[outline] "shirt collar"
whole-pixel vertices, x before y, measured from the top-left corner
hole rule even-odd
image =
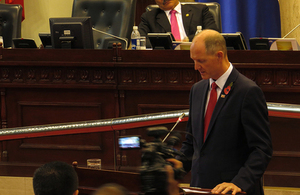
[[[174,10],[178,11],[176,12],[181,14],[181,4],[179,1],[178,5],[174,8]],[[168,16],[171,10],[167,10],[165,12]]]
[[[230,64],[230,65],[226,72],[220,77],[215,81],[211,78],[209,79],[210,85],[210,87],[212,83],[215,82],[216,82],[216,83],[220,89],[224,89],[223,88],[229,76],[232,71],[233,67],[231,63]]]

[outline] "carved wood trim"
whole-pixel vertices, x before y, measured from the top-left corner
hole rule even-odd
[[[1,104],[1,126],[0,128],[2,129],[7,128],[7,120],[6,105],[6,96],[5,89],[3,88],[0,89],[1,96],[0,100]]]
[[[95,87],[95,85],[113,85],[117,83],[115,75],[115,71],[113,68],[103,67],[85,67],[83,63],[82,67],[50,67],[44,66],[40,67],[36,66],[1,66],[0,73],[0,83],[7,84],[17,84],[29,86],[39,86],[43,87],[48,86],[50,87],[56,84],[60,84],[60,87],[72,85],[88,87]]]
[[[38,144],[26,143],[22,143],[19,148],[24,149],[44,149],[67,150],[71,150],[88,151],[100,151],[102,150],[100,146],[82,145],[67,145],[49,144]]]
[[[119,101],[120,109],[119,107],[120,112],[119,110],[120,114],[120,117],[124,117],[126,112],[125,109],[125,94],[124,90],[119,90]]]

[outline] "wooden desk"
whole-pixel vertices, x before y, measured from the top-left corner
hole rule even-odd
[[[178,51],[168,50],[162,51],[106,50],[64,50],[32,49],[0,49],[1,128],[68,122],[109,118],[164,111],[184,109],[188,108],[188,101],[189,91],[192,85],[201,79],[200,74],[193,69],[193,62],[189,56],[189,51]],[[299,52],[253,51],[228,51],[229,59],[239,71],[256,82],[263,89],[267,102],[279,102],[300,104],[300,73]]]
[[[137,173],[118,171],[107,170],[103,169],[99,170],[95,169],[91,169],[84,167],[78,167],[76,160],[73,163],[74,168],[77,173],[79,182],[79,195],[89,195],[96,190],[101,186],[108,183],[115,183],[125,187],[126,189],[130,191],[132,195],[136,195],[140,194],[142,185],[140,175]],[[192,195],[203,194],[212,194],[210,189],[206,189],[194,188],[185,187],[180,189],[181,194],[188,194]],[[189,191],[185,193],[181,190],[192,190],[196,192]],[[238,193],[238,195],[242,195],[246,193]]]
[[[36,125],[103,119],[165,111],[187,109],[190,89],[193,84],[201,79],[199,73],[193,69],[193,62],[189,56],[189,51],[147,51],[121,50],[117,48],[110,50],[69,50],[27,49],[6,49],[0,48],[0,91],[1,129],[5,128]],[[1,162],[12,163],[35,163],[40,164],[54,159],[61,160],[71,163],[76,158],[80,164],[85,164],[88,158],[98,157],[107,159],[102,165],[113,165],[117,158],[120,166],[138,166],[140,162],[136,153],[129,151],[113,154],[114,142],[114,136],[132,134],[146,135],[144,129],[122,130],[116,135],[112,132],[46,137],[41,138],[4,141],[0,144]],[[300,104],[300,52],[258,51],[228,51],[229,59],[238,70],[256,82],[262,89],[268,102],[279,102]],[[265,184],[275,186],[284,182],[283,186],[294,187],[299,187],[299,158],[300,146],[298,142],[300,135],[298,128],[300,125],[298,119],[270,117],[274,151],[274,155],[267,172]],[[181,123],[177,129],[185,130],[185,123]],[[128,159],[122,162],[124,155]]]

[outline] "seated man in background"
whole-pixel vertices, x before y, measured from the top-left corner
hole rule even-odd
[[[128,195],[130,194],[126,188],[118,184],[114,183],[108,183],[106,184],[105,184],[98,188],[92,195]]]
[[[218,30],[213,16],[210,12],[208,6],[201,4],[187,4],[183,5],[177,0],[155,0],[159,7],[147,12],[143,13],[141,17],[141,22],[139,25],[139,31],[141,36],[145,36],[149,33],[162,33],[171,32],[176,40],[177,41],[191,41],[194,37],[197,30],[197,26],[202,26],[202,29],[209,29]],[[177,20],[178,30],[179,28],[179,34],[175,25],[176,25],[176,21],[172,26],[173,22],[172,21],[173,19]],[[170,15],[175,11],[175,17]],[[148,47],[149,42],[146,46]]]
[[[78,179],[77,174],[73,167],[72,166],[68,164],[63,162],[56,161],[54,162],[47,163],[38,168],[35,172],[33,178],[33,187],[35,195],[78,195]]]

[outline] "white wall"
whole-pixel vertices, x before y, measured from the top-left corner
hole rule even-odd
[[[22,29],[21,34],[23,38],[31,38],[35,40],[38,47],[41,43],[41,42],[38,35],[40,32],[50,32],[49,22],[49,18],[54,17],[70,17],[72,12],[72,10],[73,0],[24,0],[25,15],[25,19],[22,23]]]

